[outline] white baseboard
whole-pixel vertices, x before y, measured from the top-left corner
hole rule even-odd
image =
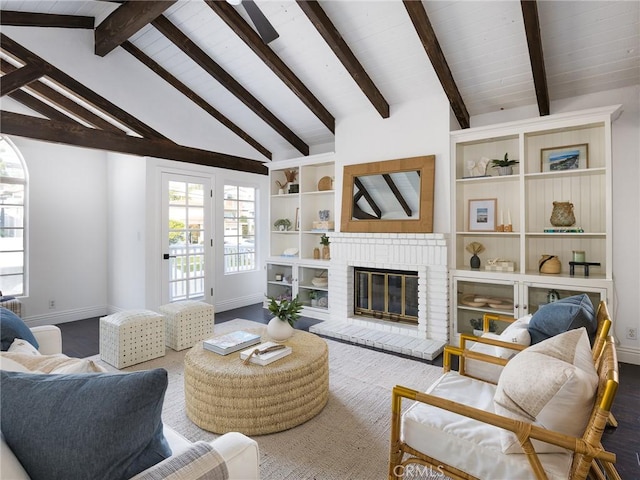
[[[260,294],[254,294],[248,296],[235,298],[233,299],[221,302],[216,302],[214,306],[216,312],[221,312],[238,308],[240,308],[256,304],[262,302],[264,299],[264,295]]]
[[[619,362],[637,365],[640,365],[640,349],[629,347],[618,346],[616,349],[618,360]]]
[[[106,306],[101,306],[84,308],[62,311],[49,312],[45,314],[35,315],[23,318],[27,326],[31,327],[45,325],[58,324],[90,318],[99,317],[106,315],[108,311],[108,307]]]

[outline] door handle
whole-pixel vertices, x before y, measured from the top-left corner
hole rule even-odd
[[[175,255],[171,255],[167,253],[163,254],[163,259],[168,260],[169,258],[173,258],[177,257]]]

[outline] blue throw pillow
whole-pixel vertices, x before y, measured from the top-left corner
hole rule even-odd
[[[29,327],[12,311],[2,307],[0,307],[0,330],[1,350],[6,352],[16,338],[23,339],[29,342],[37,349],[40,347]]]
[[[163,434],[161,415],[163,400],[167,385],[167,371],[162,369],[128,373],[68,374],[35,374],[0,371],[1,388],[0,419],[5,440],[32,480],[48,480],[99,479],[110,480],[127,479],[171,456],[171,450]]]
[[[585,327],[592,343],[597,327],[597,322],[593,305],[587,294],[580,294],[563,299],[541,306],[533,315],[529,323],[528,329],[531,337],[531,345],[538,343],[546,339],[569,330]]]

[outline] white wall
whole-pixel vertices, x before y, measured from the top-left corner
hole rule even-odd
[[[626,335],[628,328],[634,328],[640,333],[640,250],[640,187],[640,106],[640,87],[635,86],[551,102],[551,114],[610,105],[623,104],[623,113],[613,124],[612,140],[613,158],[612,162],[613,196],[613,269],[615,296],[613,300],[614,328],[616,336],[619,341],[618,355],[622,361],[640,364],[640,341],[627,339]],[[537,116],[537,111],[535,106],[477,116],[472,118],[472,126],[487,125]]]
[[[22,299],[23,315],[30,325],[62,322],[81,319],[103,314],[107,304],[107,219],[105,214],[107,209],[107,171],[106,154],[103,152],[40,142],[16,137],[10,137],[23,156],[29,173],[28,219],[28,296]],[[55,308],[49,309],[49,300],[55,300]]]
[[[127,155],[108,153],[108,190],[109,206],[107,214],[108,220],[108,303],[112,309],[145,308],[146,280],[145,276],[147,231],[146,190],[146,158]]]
[[[336,192],[342,192],[342,170],[345,165],[399,159],[431,154],[436,155],[434,205],[434,233],[449,233],[450,186],[449,177],[449,105],[444,93],[440,92],[431,96],[409,103],[391,106],[391,116],[384,120],[373,109],[336,122],[335,183]],[[340,219],[341,197],[339,193],[336,197],[336,219]]]

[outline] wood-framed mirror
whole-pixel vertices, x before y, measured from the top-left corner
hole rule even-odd
[[[433,233],[433,216],[435,161],[434,155],[350,165],[344,166],[341,221],[341,232],[354,232]]]

